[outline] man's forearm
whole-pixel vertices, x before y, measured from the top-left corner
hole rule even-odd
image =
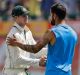
[[[40,51],[40,48],[36,45],[24,45],[25,52],[26,51],[33,53],[36,53]]]
[[[21,43],[17,43],[17,45],[15,46],[17,46],[24,50],[25,51],[33,53],[37,53],[39,48],[36,47],[36,45],[26,45]]]
[[[21,48],[26,51],[33,53],[36,53],[40,51],[49,41],[48,39],[44,39],[46,40],[43,39],[41,40],[40,40],[36,43],[38,44],[32,45],[27,45],[17,42],[17,45],[15,45]]]
[[[20,47],[21,49],[25,50],[24,44],[21,43],[17,43],[16,46]]]

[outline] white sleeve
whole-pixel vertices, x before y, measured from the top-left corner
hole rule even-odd
[[[16,61],[16,65],[20,65],[27,66],[27,65],[30,66],[37,66],[38,68],[39,64],[40,59],[36,59],[35,57],[35,59],[27,57],[21,55]]]

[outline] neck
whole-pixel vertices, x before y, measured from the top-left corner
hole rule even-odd
[[[20,27],[24,28],[25,25],[22,24],[18,22],[16,22]]]
[[[55,23],[56,25],[61,24],[65,24],[65,20],[59,20]]]
[[[23,29],[24,27],[25,26],[19,23],[17,24],[22,27]]]

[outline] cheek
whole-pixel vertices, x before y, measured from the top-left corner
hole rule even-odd
[[[23,19],[22,17],[21,22],[24,23],[25,21],[24,17]]]
[[[29,23],[28,22],[28,20],[27,19],[23,19],[23,24]]]
[[[22,20],[25,22],[27,22],[27,19],[25,18]]]
[[[21,20],[20,18],[20,23],[23,24],[25,23],[23,17]]]
[[[51,23],[53,25],[55,25],[55,20],[56,19],[52,18]]]
[[[23,18],[20,18],[20,22],[24,21],[23,20]]]
[[[55,17],[52,17],[52,21],[55,22]]]
[[[22,18],[21,23],[24,23],[23,19]]]

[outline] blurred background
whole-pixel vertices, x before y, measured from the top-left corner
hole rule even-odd
[[[80,75],[80,53],[79,55],[80,51],[80,0],[0,0],[0,49],[1,51],[1,47],[3,43],[5,40],[6,36],[8,33],[13,24],[13,18],[11,16],[11,12],[14,6],[19,5],[21,5],[29,9],[30,10],[29,19],[29,27],[32,32],[35,39],[36,40],[40,39],[42,37],[46,30],[50,28],[52,26],[49,23],[49,19],[48,21],[50,14],[50,8],[52,5],[53,4],[56,2],[60,2],[64,4],[65,5],[67,9],[67,13],[66,22],[73,28],[74,28],[78,35],[78,42],[75,50],[75,54],[73,62],[72,69],[73,75]],[[41,69],[37,69],[35,70],[40,70],[40,73],[37,75],[41,75],[41,73],[45,71],[44,70],[43,68],[39,68]],[[45,54],[44,52],[43,56]],[[34,74],[36,75],[36,73]]]

